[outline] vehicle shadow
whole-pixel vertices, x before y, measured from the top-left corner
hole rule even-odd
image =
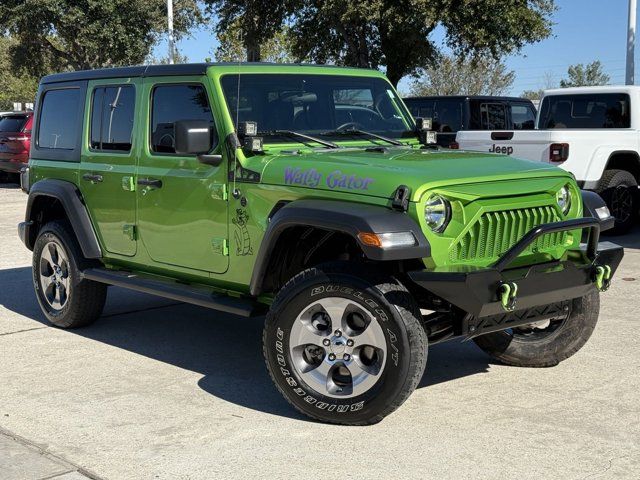
[[[617,244],[622,246],[626,249],[640,249],[640,225],[636,225],[630,232],[624,235],[616,236],[608,236],[604,235],[601,237],[601,241],[609,241]]]
[[[224,400],[252,409],[276,415],[307,420],[290,407],[273,386],[264,366],[261,341],[263,318],[248,319],[111,287],[103,317],[92,326],[68,332],[201,374],[198,386],[208,393]],[[489,359],[470,342],[452,342],[436,345],[430,349],[427,371],[418,387],[425,387],[488,371]],[[0,290],[0,306],[29,319],[39,326],[48,324],[40,311],[32,292],[30,267],[0,270],[0,283],[12,286],[7,290]]]

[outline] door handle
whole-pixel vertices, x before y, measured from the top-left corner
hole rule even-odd
[[[154,188],[161,188],[163,184],[161,180],[157,179],[145,178],[141,178],[137,180],[137,184],[143,186],[148,186]]]
[[[93,183],[98,183],[103,181],[103,176],[99,174],[90,173],[86,173],[81,177],[85,180],[89,181]]]

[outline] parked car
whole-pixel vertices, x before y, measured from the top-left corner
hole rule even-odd
[[[280,393],[297,409],[315,419],[338,424],[363,425],[377,422],[400,406],[418,385],[425,369],[428,345],[459,336],[472,340],[493,358],[514,366],[552,366],[574,354],[588,340],[599,316],[599,292],[606,289],[623,255],[622,247],[598,243],[599,232],[612,222],[602,201],[595,193],[582,194],[570,173],[554,166],[497,155],[431,148],[388,80],[377,70],[291,65],[186,64],[132,67],[58,74],[42,78],[38,92],[34,136],[28,170],[22,174],[22,187],[29,192],[25,221],[19,225],[19,236],[33,253],[33,281],[37,299],[46,318],[61,329],[87,326],[101,315],[108,285],[117,285],[244,316],[266,315],[262,346],[269,372]],[[187,328],[188,318],[176,318],[176,328]],[[589,242],[581,246],[581,231],[589,232]]]
[[[30,147],[33,116],[33,112],[12,112],[0,116],[0,172],[17,180],[20,170],[27,165]]]
[[[455,141],[457,132],[463,130],[489,130],[506,129],[527,130],[535,128],[536,109],[530,100],[515,97],[493,96],[430,96],[425,97],[408,97],[403,99],[410,111],[414,117],[432,118],[433,128],[437,133],[438,145],[448,147]]]
[[[640,180],[640,87],[629,86],[605,86],[601,87],[584,87],[548,90],[544,92],[537,121],[537,131],[500,131],[488,132],[474,131],[460,132],[457,137],[458,145],[463,149],[503,153],[526,159],[540,161],[557,165],[573,174],[582,188],[598,192],[605,200],[616,220],[612,234],[621,234],[626,232],[636,223],[638,206],[638,184]]]

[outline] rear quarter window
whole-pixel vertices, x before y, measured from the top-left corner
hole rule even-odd
[[[510,104],[511,116],[514,130],[530,130],[535,128],[536,111],[531,105],[525,104]]]
[[[42,149],[50,149],[73,150],[76,146],[78,131],[81,127],[77,113],[80,100],[80,91],[77,89],[59,89],[55,90],[50,90],[45,93],[41,103],[40,112],[39,128],[37,140],[38,147]]]
[[[630,128],[630,100],[628,95],[623,93],[605,93],[600,94],[553,95],[545,97],[542,102],[539,125],[543,129],[591,129]]]

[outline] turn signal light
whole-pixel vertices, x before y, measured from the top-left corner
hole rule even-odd
[[[417,244],[416,239],[412,232],[404,232],[382,233],[379,234],[367,232],[359,232],[358,237],[362,244],[368,246],[382,248],[391,248],[413,246]]]

